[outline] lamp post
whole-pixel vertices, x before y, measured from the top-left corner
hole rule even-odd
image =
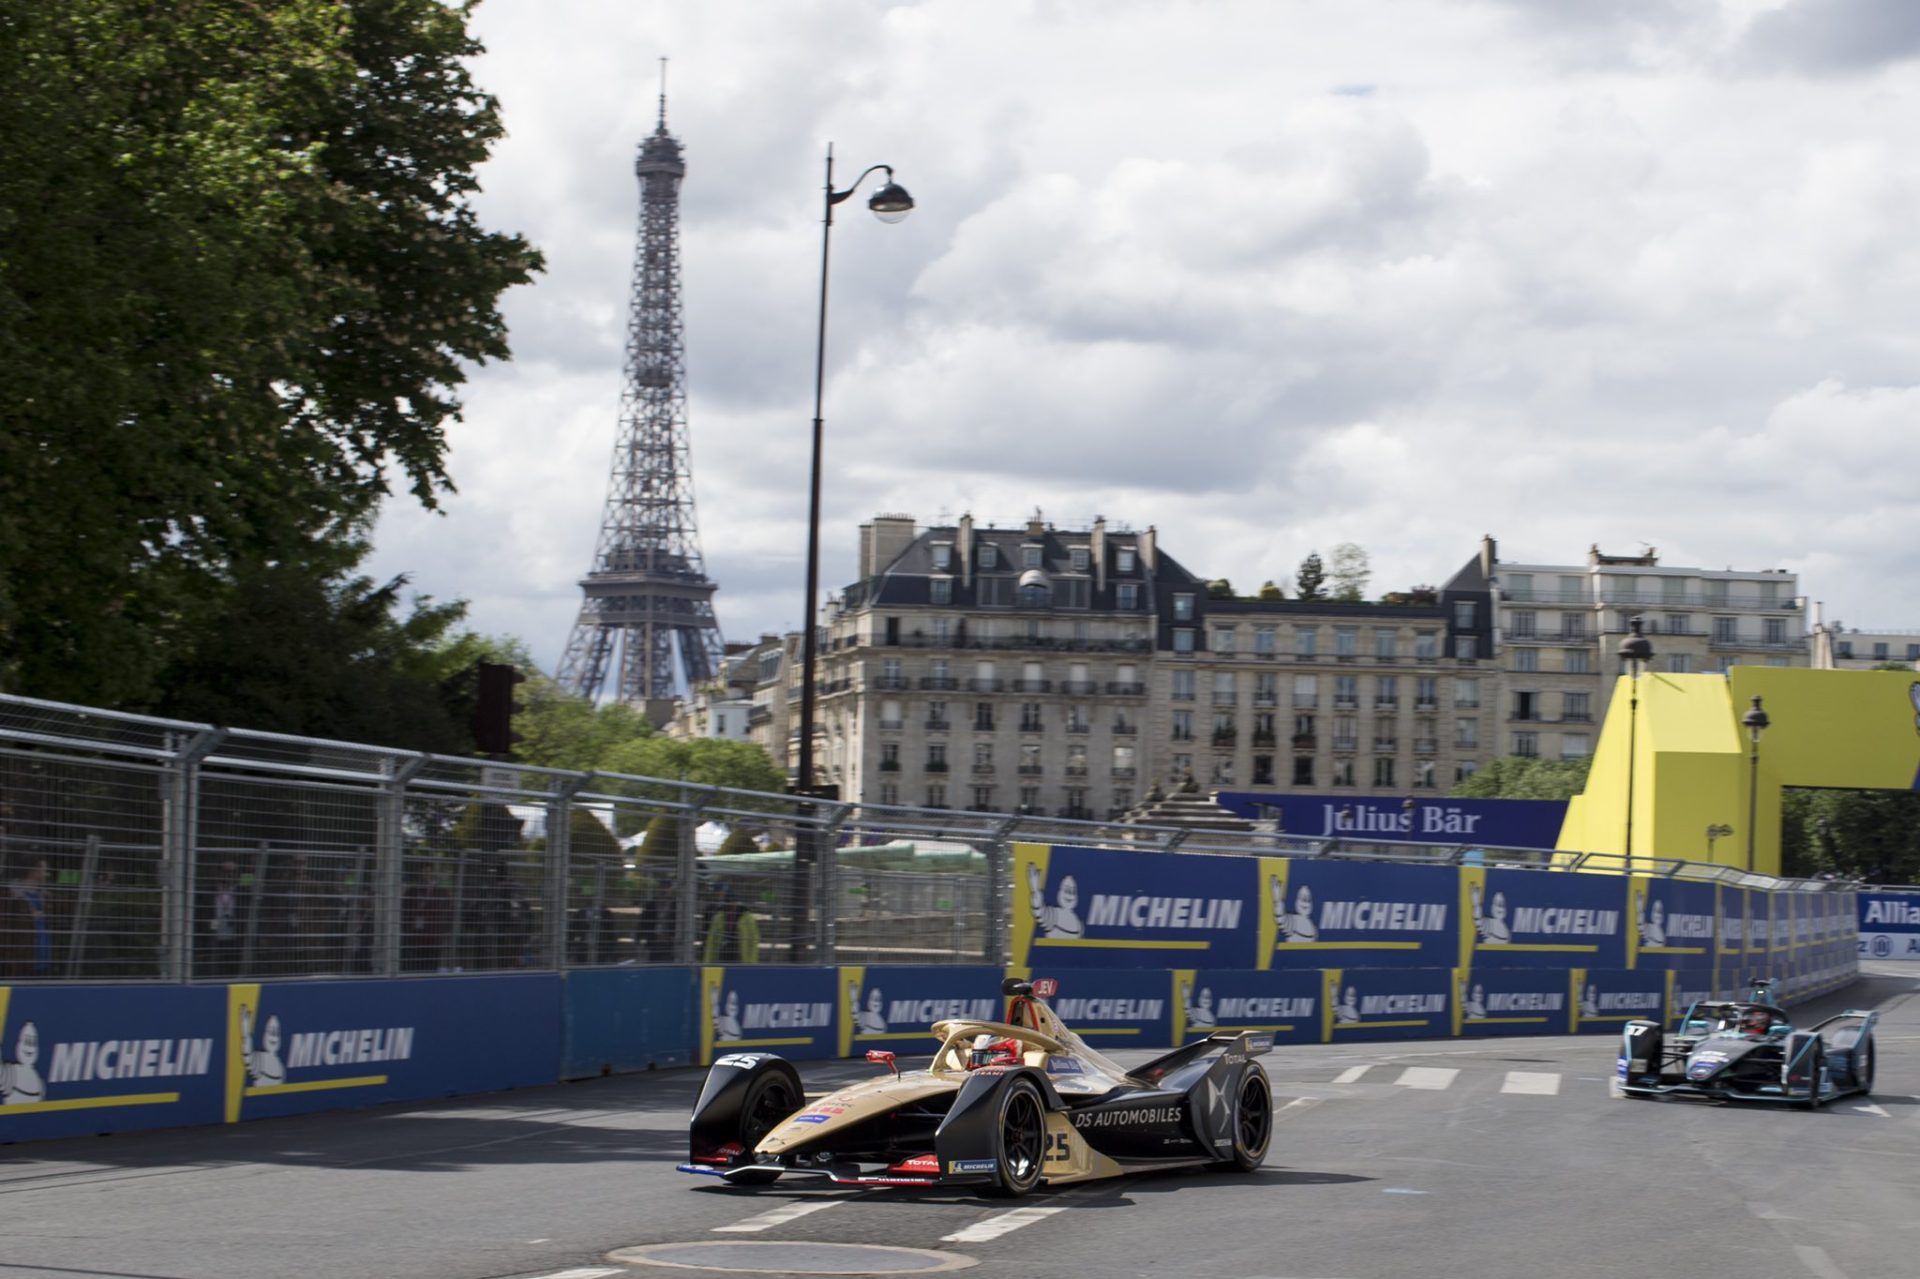
[[[1634,791],[1637,760],[1636,743],[1637,723],[1638,682],[1643,665],[1651,659],[1654,652],[1652,644],[1643,633],[1644,618],[1637,616],[1629,620],[1629,636],[1618,645],[1617,654],[1630,668],[1629,746],[1624,850],[1630,872],[1632,867],[1633,847]]]
[[[814,398],[812,426],[808,536],[802,646],[802,682],[800,716],[800,744],[795,790],[802,794],[815,794],[813,761],[816,666],[816,602],[818,586],[819,530],[823,437],[823,399],[830,246],[834,207],[851,197],[865,178],[878,170],[886,173],[886,182],[868,201],[869,208],[884,222],[899,222],[915,207],[907,191],[894,182],[891,165],[870,165],[844,190],[835,191],[833,180],[833,155],[830,143],[826,155]]]
[[[1714,847],[1716,840],[1733,834],[1733,828],[1726,824],[1711,824],[1706,827],[1705,833],[1708,844],[1709,863],[1714,860]]]
[[[1753,874],[1755,867],[1757,800],[1757,773],[1761,735],[1770,725],[1770,719],[1762,707],[1762,697],[1756,694],[1752,696],[1750,709],[1743,715],[1741,722],[1749,733],[1751,746],[1750,758],[1749,817],[1747,835],[1747,871]]]

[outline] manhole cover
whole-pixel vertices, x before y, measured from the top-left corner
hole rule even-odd
[[[959,1254],[902,1247],[834,1243],[714,1241],[654,1244],[623,1249],[607,1254],[610,1261],[729,1273],[767,1273],[817,1275],[887,1275],[930,1274],[975,1266],[975,1259]]]

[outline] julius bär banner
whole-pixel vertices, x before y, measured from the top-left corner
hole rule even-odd
[[[1327,967],[1444,967],[1453,965],[1457,951],[1457,877],[1454,868],[1265,857],[1259,859],[1259,968],[1312,969]]]
[[[1627,965],[1628,897],[1626,876],[1469,867],[1458,870],[1461,917],[1459,967],[1489,966],[1567,968],[1577,966],[1623,968]]]
[[[844,999],[838,967],[710,966],[699,969],[700,995],[695,1007],[699,1036],[699,1065],[710,1065],[718,1054],[765,1049],[796,1060],[836,1057],[840,1046],[839,1020]]]
[[[1857,954],[1860,959],[1920,961],[1920,893],[1862,891],[1857,896]]]
[[[1255,970],[1186,969],[1174,971],[1173,1042],[1178,1043],[1223,1031],[1248,1031],[1272,1034],[1275,1043],[1321,1043],[1323,1032],[1320,1003],[1324,983],[1318,970],[1259,971]]]
[[[1403,798],[1368,798],[1349,795],[1312,795],[1225,791],[1215,794],[1216,802],[1239,816],[1253,820],[1277,821],[1281,833],[1305,837],[1525,848],[1552,848],[1557,844],[1567,809],[1566,801],[1434,798],[1422,800],[1409,810]]]
[[[1252,858],[1190,854],[1135,853],[1057,845],[1014,844],[1013,960],[1016,966],[1031,965],[1037,970],[1100,967],[1256,967],[1257,908],[1254,903],[1256,864]]]
[[[955,1019],[994,1022],[1004,1021],[1006,1000],[1001,996],[1002,970],[997,967],[965,966],[842,966],[839,970],[839,988],[843,1001],[839,1031],[839,1055],[857,1057],[873,1049],[905,1054],[931,1054],[938,1046],[929,1031],[935,1021]]]

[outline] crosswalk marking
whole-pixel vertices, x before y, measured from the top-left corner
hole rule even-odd
[[[731,1233],[753,1233],[765,1231],[847,1201],[841,1198],[798,1202],[785,1205],[735,1223],[714,1228],[714,1232]]]
[[[1558,1073],[1544,1072],[1508,1071],[1501,1089],[1503,1093],[1550,1096],[1557,1095],[1560,1090],[1561,1077]]]
[[[1371,1069],[1372,1064],[1349,1067],[1335,1077],[1332,1082],[1336,1084],[1348,1084],[1356,1082]]]
[[[943,1242],[966,1243],[978,1243],[990,1241],[1020,1228],[1034,1224],[1066,1209],[1062,1206],[1045,1207],[1026,1207],[989,1217],[943,1237]]]
[[[1459,1069],[1439,1067],[1406,1067],[1395,1083],[1399,1086],[1416,1089],[1439,1090],[1448,1088],[1460,1073]]]

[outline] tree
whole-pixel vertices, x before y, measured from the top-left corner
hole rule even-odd
[[[1873,883],[1904,884],[1920,882],[1920,793],[1905,791],[1853,791],[1789,788],[1782,793],[1782,868],[1788,876],[1811,877],[1826,874]]]
[[[1584,791],[1591,757],[1555,760],[1534,757],[1508,756],[1494,761],[1452,789],[1454,797],[1565,800]]]
[[[208,651],[241,582],[310,562],[314,545],[353,543],[393,476],[428,507],[448,488],[445,428],[460,412],[453,394],[471,364],[508,355],[498,296],[540,268],[540,257],[522,238],[484,231],[470,207],[477,167],[501,133],[497,104],[471,81],[470,5],[427,0],[207,0],[157,7],[138,0],[0,0],[0,58],[12,73],[0,105],[0,465],[0,681],[43,696],[150,710],[179,690],[169,673]]]
[[[1269,579],[1263,583],[1258,593],[1258,599],[1264,602],[1270,602],[1279,601],[1285,598],[1283,590],[1273,580]]]
[[[1341,602],[1364,602],[1371,574],[1368,555],[1362,547],[1349,541],[1335,545],[1330,554],[1329,575],[1333,584],[1331,599]]]
[[[1229,580],[1224,578],[1211,581],[1207,584],[1207,595],[1209,599],[1231,600],[1236,598],[1231,584]]]
[[[1325,573],[1321,559],[1316,551],[1311,553],[1300,563],[1296,577],[1296,599],[1309,601],[1325,599],[1323,588]]]

